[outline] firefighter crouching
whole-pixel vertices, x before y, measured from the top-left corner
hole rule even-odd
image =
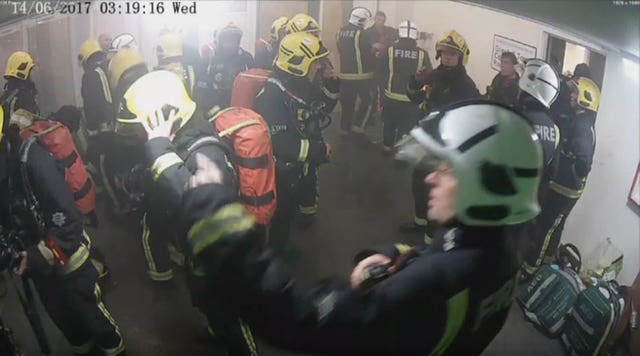
[[[155,71],[145,75],[132,84],[124,96],[124,104],[118,117],[129,123],[137,122],[143,126],[147,134],[145,148],[146,160],[151,170],[153,182],[152,194],[165,213],[162,217],[173,222],[169,229],[184,242],[187,232],[196,221],[217,212],[221,216],[219,228],[223,231],[245,231],[253,227],[254,217],[245,217],[243,205],[236,204],[238,191],[233,169],[226,154],[228,147],[219,140],[213,125],[205,120],[188,94],[180,78],[168,71]],[[219,292],[207,284],[208,278],[194,260],[188,264],[189,270],[189,283],[194,303],[207,317],[212,334],[229,349],[230,355],[255,355],[255,344],[246,325],[226,308],[226,301],[219,297]]]
[[[117,325],[102,302],[100,288],[97,283],[98,273],[91,263],[89,238],[83,230],[83,219],[76,207],[72,193],[56,162],[35,138],[21,139],[18,127],[2,120],[2,130],[0,156],[2,191],[0,198],[1,222],[3,230],[15,232],[19,237],[24,248],[18,274],[26,275],[33,280],[41,300],[52,319],[72,346],[75,355],[94,354],[99,348],[104,355],[124,355],[124,345]]]

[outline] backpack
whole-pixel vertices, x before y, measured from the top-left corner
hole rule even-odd
[[[232,160],[238,174],[239,188],[239,201],[245,205],[248,212],[255,216],[257,223],[267,225],[275,212],[277,201],[276,191],[275,164],[269,128],[264,119],[257,113],[247,108],[231,107],[217,113],[209,120],[214,126],[220,138],[228,140],[233,150]]]
[[[253,68],[239,73],[234,82],[231,96],[230,107],[239,107],[252,109],[253,107],[254,101],[257,95],[271,76],[272,72],[268,70],[257,68]]]
[[[616,288],[607,282],[600,281],[594,285],[588,287],[577,296],[573,310],[567,319],[561,338],[562,344],[567,354],[572,356],[597,355],[606,346],[606,342],[618,319],[621,309],[621,297]]]
[[[73,194],[76,206],[82,214],[88,214],[95,210],[95,189],[94,184],[87,173],[82,159],[79,154],[69,130],[61,123],[39,117],[23,110],[18,110],[16,113],[31,117],[31,125],[21,128],[20,134],[23,139],[31,137],[35,137],[42,147],[52,155],[64,170],[65,175],[65,179]]]
[[[525,318],[532,323],[542,332],[548,336],[553,337],[557,336],[562,331],[566,321],[566,317],[572,310],[580,288],[578,282],[579,277],[571,270],[566,271],[554,268],[548,264],[540,267],[534,275],[527,283],[520,286],[518,292],[517,300],[523,310]]]

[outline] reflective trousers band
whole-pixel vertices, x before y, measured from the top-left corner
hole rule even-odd
[[[182,159],[174,152],[170,152],[162,155],[157,158],[152,165],[151,169],[152,171],[154,181],[159,179],[159,178],[165,170],[175,165],[183,164]]]
[[[115,321],[107,309],[102,301],[102,293],[100,288],[97,282],[94,287],[94,294],[96,298],[98,308],[111,325],[113,329],[119,340],[118,344],[114,347],[104,347],[107,345],[99,345],[103,352],[107,356],[115,356],[123,352],[124,352],[125,348],[120,331]]]
[[[256,356],[258,355],[257,348],[250,329],[248,325],[241,319],[239,319],[239,323],[246,343],[249,348],[251,356]]]
[[[555,232],[558,227],[563,220],[565,214],[559,214],[554,221],[553,225],[551,227],[547,232],[542,246],[534,267],[539,267],[543,262],[548,250],[550,241],[552,236]]]
[[[60,272],[64,275],[69,274],[75,271],[79,268],[88,260],[89,256],[89,249],[83,244],[81,244],[74,254],[69,258],[67,265],[61,267]]]
[[[553,181],[549,181],[549,188],[558,193],[569,198],[576,199],[580,198],[583,192],[583,190],[576,190],[568,188],[557,183]]]
[[[333,100],[338,100],[339,98],[339,93],[334,93],[329,91],[326,87],[322,86],[322,88],[321,89],[325,96]]]
[[[315,215],[317,212],[317,204],[316,206],[306,207],[299,207],[300,213],[306,215]]]
[[[398,101],[403,102],[411,102],[409,98],[406,94],[400,94],[392,92],[386,89],[385,88],[384,94],[387,98]]]
[[[300,149],[298,159],[298,161],[303,162],[307,160],[309,153],[309,148],[310,144],[308,139],[302,139],[300,142]]]
[[[99,75],[102,86],[102,87],[104,94],[104,98],[108,103],[112,103],[111,91],[109,87],[107,76],[103,70],[99,67],[98,66],[95,70]]]
[[[373,73],[340,73],[339,76],[340,79],[349,80],[358,80],[373,79]]]
[[[150,277],[153,281],[167,281],[172,279],[174,275],[173,270],[171,269],[169,270],[164,272],[148,271],[148,273]]]
[[[428,224],[428,223],[427,219],[422,218],[415,216],[414,219],[414,223],[417,225],[426,227]]]

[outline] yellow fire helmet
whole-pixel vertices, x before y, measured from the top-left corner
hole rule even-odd
[[[289,21],[289,17],[279,17],[272,23],[270,35],[276,40],[280,39],[283,36],[286,29],[286,25],[287,25]]]
[[[462,54],[462,64],[465,65],[468,63],[470,53],[470,49],[469,49],[465,39],[458,32],[454,30],[450,30],[444,35],[442,39],[437,42],[436,47],[437,54],[436,57],[437,60],[440,56],[439,52],[445,48],[451,48],[458,51]]]
[[[329,55],[329,51],[323,45],[321,40],[317,37],[305,32],[299,32],[285,36],[280,44],[278,56],[275,61],[275,65],[282,70],[295,76],[305,77],[309,72],[310,66],[314,61]]]
[[[97,39],[88,39],[81,45],[80,52],[78,56],[78,60],[80,64],[84,64],[92,55],[101,51],[103,51]]]
[[[12,77],[17,79],[24,80],[28,79],[31,71],[35,65],[35,62],[29,53],[21,51],[17,51],[12,54],[8,59],[4,76],[6,78]]]
[[[196,109],[196,104],[190,97],[181,79],[175,74],[168,71],[161,70],[148,73],[141,77],[133,83],[125,93],[117,120],[122,123],[141,123],[143,119],[152,128],[156,127],[160,123],[157,119],[156,114],[162,112],[166,121],[169,117],[170,112],[175,110],[175,117],[179,123],[174,132],[185,125],[192,117]]]
[[[285,32],[287,34],[295,33],[300,32],[312,33],[318,36],[320,31],[320,26],[318,22],[312,17],[308,15],[303,13],[299,13],[290,19],[286,25]]]
[[[601,93],[599,88],[597,84],[590,79],[586,77],[579,77],[574,80],[578,90],[578,98],[577,96],[578,105],[590,111],[597,112],[599,108]]]
[[[160,42],[156,49],[157,56],[161,60],[173,57],[179,57],[183,55],[183,44],[182,37],[179,33],[175,32],[169,32],[164,34],[160,38]]]
[[[145,63],[142,54],[139,50],[131,48],[124,48],[117,52],[111,60],[109,64],[108,71],[109,81],[110,87],[114,89],[117,88],[120,81],[124,73],[131,68]]]

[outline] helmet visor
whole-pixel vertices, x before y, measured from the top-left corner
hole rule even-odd
[[[421,170],[428,171],[435,171],[442,163],[446,162],[446,160],[433,151],[430,150],[411,135],[407,135],[397,143],[395,147],[396,153],[395,158],[407,162],[412,165]]]

